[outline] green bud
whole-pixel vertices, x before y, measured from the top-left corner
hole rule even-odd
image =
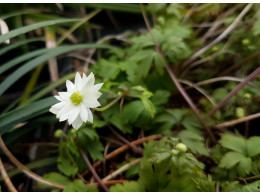
[[[187,151],[187,149],[186,145],[182,143],[178,143],[176,146],[176,149],[181,152],[183,152],[183,153]]]
[[[244,45],[245,46],[250,44],[250,40],[248,39],[243,39],[242,41],[242,45]]]
[[[245,112],[244,108],[240,107],[237,107],[236,110],[236,114],[237,118],[243,118],[245,116]]]
[[[78,131],[76,129],[72,128],[70,132],[73,134],[74,134]]]
[[[214,46],[212,49],[213,52],[216,52],[220,49],[216,46]]]
[[[56,130],[54,133],[54,137],[59,138],[61,138],[63,134],[63,131],[60,129]]]
[[[178,150],[172,149],[172,154],[174,155],[176,155],[180,152]]]

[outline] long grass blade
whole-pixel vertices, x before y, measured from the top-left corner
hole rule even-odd
[[[77,44],[79,45],[67,46],[63,46],[51,49],[45,54],[44,54],[29,61],[15,71],[6,78],[0,85],[0,95],[1,95],[14,83],[20,78],[27,73],[38,66],[40,64],[44,62],[49,59],[62,54],[75,50],[90,48],[98,48],[102,49],[109,48],[113,48],[110,46],[101,45],[89,44]]]
[[[40,22],[23,27],[21,27],[17,29],[10,31],[10,32],[0,36],[0,44],[6,41],[7,40],[17,36],[39,28],[51,25],[63,23],[74,22],[80,21],[82,19],[60,19],[56,20],[52,20],[48,21]]]

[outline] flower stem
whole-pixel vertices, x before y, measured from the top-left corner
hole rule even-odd
[[[99,108],[93,108],[93,110],[100,111],[102,111],[100,112],[104,111],[112,106],[117,102],[120,100],[123,95],[123,93],[120,95],[108,104],[106,106]]]
[[[88,158],[85,154],[83,150],[80,148],[80,152],[83,158],[87,165],[93,176],[99,184],[104,190],[104,191],[109,192],[109,190],[104,184],[100,178],[97,174],[95,170],[91,164]]]

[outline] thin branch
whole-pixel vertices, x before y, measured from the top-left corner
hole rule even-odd
[[[259,57],[260,56],[260,52],[257,52],[253,54],[241,61],[236,64],[233,65],[228,68],[221,73],[221,75],[226,75],[238,68],[243,65],[247,63],[255,58]]]
[[[209,116],[213,116],[219,109],[226,105],[227,102],[242,88],[252,80],[258,75],[260,74],[260,67],[259,67],[254,71],[242,82],[237,85],[236,88],[233,89],[219,104],[214,108],[213,109],[209,114]]]
[[[204,53],[209,49],[224,39],[238,24],[248,11],[249,11],[253,4],[248,4],[242,11],[232,24],[221,34],[213,41],[209,44],[198,51],[189,58],[185,64],[186,65],[190,63],[195,59]]]
[[[153,135],[139,139],[132,142],[131,143],[131,144],[136,145],[143,144],[141,143],[147,142],[151,140],[154,140],[159,139],[163,136],[160,134],[156,134],[158,135]],[[108,160],[114,157],[127,150],[128,148],[129,150],[129,146],[128,145],[124,145],[110,153],[106,156],[103,158],[106,160]],[[103,161],[97,161],[93,166],[94,168],[98,167],[101,163]],[[80,175],[85,176],[89,171],[87,170],[85,171]]]
[[[106,185],[112,185],[120,183],[128,182],[132,180],[126,180],[120,179],[118,180],[114,180],[104,181],[103,183]],[[100,185],[97,183],[93,183],[89,184],[85,184],[88,186],[95,185]]]
[[[2,161],[0,157],[0,170],[3,178],[8,188],[11,192],[17,192],[17,191],[10,179],[5,169]]]
[[[8,149],[5,144],[0,134],[0,146],[4,152],[8,157],[12,163],[16,165],[19,169],[29,177],[39,182],[47,185],[50,186],[60,189],[64,189],[65,187],[65,186],[45,180],[44,178],[36,174],[23,165],[22,163],[18,161]]]
[[[179,79],[177,80],[181,83],[183,83],[193,88],[194,88],[207,98],[212,105],[214,106],[216,105],[214,100],[209,96],[205,90],[197,86],[191,82],[187,81],[188,80]]]
[[[191,99],[186,92],[182,87],[178,81],[176,77],[168,65],[166,65],[166,69],[173,82],[183,97],[189,105],[198,119],[201,124],[205,129],[213,142],[213,143],[217,143],[217,141],[214,135],[209,128],[205,123],[201,117],[197,108],[194,103],[193,103]]]
[[[92,174],[95,179],[104,190],[104,191],[109,192],[109,190],[104,184],[100,178],[97,174],[95,170],[91,164],[88,158],[85,154],[83,150],[81,149],[80,148],[80,152],[83,158]]]
[[[130,147],[133,151],[134,152],[138,154],[143,155],[143,150],[139,148],[132,144],[128,140],[123,137],[118,133],[109,125],[109,127],[113,134],[126,144]]]
[[[130,168],[132,166],[140,162],[141,160],[141,158],[139,158],[135,160],[126,164],[110,174],[101,180],[104,181],[102,182],[110,180],[116,177],[122,173],[123,172]]]
[[[256,113],[256,114],[249,115],[245,117],[238,119],[233,120],[218,124],[213,127],[218,128],[219,128],[231,126],[241,123],[254,119],[260,117],[260,113]]]

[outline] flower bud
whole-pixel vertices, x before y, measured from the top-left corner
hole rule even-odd
[[[63,131],[60,129],[56,130],[54,133],[54,137],[59,138],[61,138],[63,134]]]
[[[174,155],[176,155],[180,152],[178,150],[172,149],[172,154]]]
[[[186,152],[187,150],[187,149],[186,145],[182,143],[178,143],[176,146],[176,149],[181,152]]]
[[[245,112],[244,108],[240,107],[237,107],[236,110],[236,114],[237,118],[243,118],[245,116]]]

